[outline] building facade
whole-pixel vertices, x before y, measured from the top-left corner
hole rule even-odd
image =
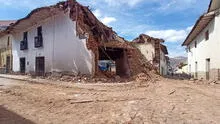
[[[168,51],[166,46],[162,44],[161,43],[160,56],[160,65],[159,63],[160,67],[160,74],[164,76],[168,75],[168,65],[169,67],[168,63],[169,64],[168,60],[169,62],[168,58],[167,54],[168,56]]]
[[[10,73],[12,70],[12,62],[13,58],[12,53],[12,36],[6,32],[4,32],[5,29],[9,26],[11,26],[9,25],[13,23],[16,22],[12,20],[8,21],[10,20],[6,21],[0,21],[0,73]]]
[[[141,34],[140,36],[132,41],[134,44],[145,57],[149,63],[150,63],[156,67],[159,73],[164,76],[168,74],[168,58],[167,60],[168,51],[166,46],[162,44],[164,41],[164,40],[156,38],[154,38],[144,34]]]
[[[212,0],[209,7],[208,12],[201,16],[198,20],[190,33],[182,45],[187,47],[188,59],[188,71],[192,77],[193,76],[196,79],[217,80],[220,80],[220,55],[219,57],[220,51],[219,52],[220,42],[220,8],[219,10],[220,6],[219,0]]]
[[[116,75],[122,77],[126,77],[143,72],[144,68],[139,67],[141,62],[133,59],[139,52],[129,43],[119,36],[109,27],[100,22],[88,8],[73,0],[66,0],[68,1],[61,2],[51,6],[38,8],[34,10],[24,18],[20,19],[5,29],[0,37],[3,39],[9,35],[10,35],[11,48],[12,48],[11,52],[13,56],[12,63],[12,71],[15,73],[29,74],[39,76],[43,76],[46,74],[50,74],[54,72],[78,75],[89,75],[93,76],[98,75],[103,75],[103,73],[99,66],[99,61],[110,61],[115,64]]]
[[[24,29],[14,33],[12,33],[13,39],[12,43],[13,63],[13,71],[16,72],[30,73],[41,72],[63,72],[63,71],[76,73],[77,74],[92,74],[92,63],[93,59],[91,51],[87,49],[86,44],[86,38],[79,38],[76,34],[76,22],[71,20],[68,13],[58,12],[58,13],[45,19],[40,21],[34,25],[26,27]],[[29,19],[25,21],[30,21]],[[23,44],[20,42],[25,42]]]

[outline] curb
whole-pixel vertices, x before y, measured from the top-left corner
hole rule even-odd
[[[20,81],[28,81],[28,83],[32,83],[45,84],[39,81],[28,79],[22,79],[10,77],[0,76],[0,78],[8,79]]]
[[[21,81],[29,81],[31,80],[25,79],[21,79],[10,77],[0,76],[0,78],[8,79]]]

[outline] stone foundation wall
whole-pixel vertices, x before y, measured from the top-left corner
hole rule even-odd
[[[209,80],[220,80],[220,69],[211,69],[209,75]],[[197,79],[202,79],[207,80],[207,76],[206,78],[207,73],[205,72],[198,72],[198,78]],[[195,79],[196,79],[195,72],[194,74],[192,74]]]

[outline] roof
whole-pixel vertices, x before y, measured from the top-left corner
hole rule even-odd
[[[157,41],[164,42],[164,40],[163,39],[155,38],[145,34],[141,34],[131,42],[140,43],[144,43],[152,41]]]
[[[16,22],[15,20],[0,20],[0,30],[4,30],[5,29],[12,24]]]
[[[13,33],[14,32],[19,32],[24,30],[32,26],[40,21],[44,20],[54,15],[65,12],[66,14],[69,10],[67,9],[70,8],[70,11],[69,15],[71,19],[71,20],[79,22],[77,24],[77,33],[80,34],[84,35],[85,33],[86,32],[94,36],[97,40],[98,41],[104,41],[104,42],[113,40],[116,34],[117,33],[112,30],[112,28],[108,27],[98,20],[87,6],[84,6],[77,2],[72,0],[65,0],[67,1],[57,3],[56,5],[48,6],[35,9],[29,13],[25,18],[20,19],[8,28],[7,30]]]
[[[35,9],[29,13],[26,17],[23,18],[18,20],[7,29],[14,32],[19,31],[25,29],[30,26],[31,26],[36,23],[40,21],[49,17],[58,13],[59,9],[57,5],[53,5],[55,6],[51,6],[43,7]]]
[[[198,35],[199,34],[203,31],[203,30],[212,20],[215,16],[215,12],[211,12],[206,14],[205,14],[201,16],[200,17],[197,21],[193,28],[183,43],[182,46],[187,45],[189,45]]]
[[[11,24],[16,22],[16,20],[0,20],[0,26],[10,26]]]
[[[107,42],[100,45],[104,47],[116,48],[129,49],[136,49],[134,47],[127,42],[113,41],[111,42]]]
[[[166,46],[162,44],[160,44],[161,50],[162,50],[164,54],[168,54],[168,51]]]
[[[211,0],[209,5],[208,12],[210,12],[216,10],[220,8],[220,0]]]

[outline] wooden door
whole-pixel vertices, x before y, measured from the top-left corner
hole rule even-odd
[[[36,57],[36,75],[39,76],[44,76],[45,72],[45,58],[43,57]]]
[[[24,74],[26,71],[26,59],[24,58],[20,58],[20,73]]]

